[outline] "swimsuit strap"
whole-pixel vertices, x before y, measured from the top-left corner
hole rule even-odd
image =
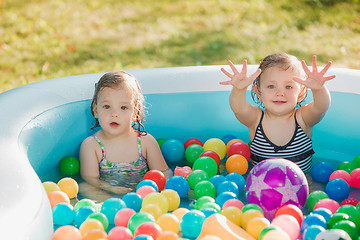
[[[105,151],[105,147],[104,146],[98,137],[94,134],[91,136],[93,136],[96,141],[97,141],[100,146],[102,150],[102,159],[105,159],[106,154]]]
[[[141,146],[141,143],[140,134],[138,134],[137,141],[138,151],[141,159],[142,158],[143,158]]]

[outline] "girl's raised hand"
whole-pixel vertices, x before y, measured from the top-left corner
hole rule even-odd
[[[227,81],[220,82],[220,84],[225,85],[231,85],[236,88],[240,90],[245,89],[260,75],[261,71],[261,69],[259,69],[254,73],[250,76],[247,76],[247,61],[243,59],[243,64],[241,72],[238,71],[233,63],[229,60],[228,63],[233,72],[233,74],[230,73],[223,68],[221,68],[221,70],[224,74],[230,78],[230,79],[231,80]]]
[[[328,81],[336,77],[336,75],[326,76],[325,78],[325,74],[328,70],[332,63],[330,60],[325,67],[319,72],[318,72],[316,60],[316,56],[313,56],[312,61],[312,71],[310,71],[303,59],[301,62],[304,70],[307,76],[307,79],[303,79],[295,76],[294,75],[293,80],[299,83],[304,85],[312,90],[317,90],[322,88],[326,81]]]

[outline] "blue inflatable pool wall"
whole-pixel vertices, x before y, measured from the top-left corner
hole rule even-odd
[[[98,73],[54,79],[26,85],[0,94],[0,150],[1,154],[0,195],[0,234],[11,239],[51,239],[53,228],[51,208],[39,177],[50,175],[57,170],[59,161],[65,156],[78,156],[79,148],[82,140],[92,133],[93,118],[90,111],[90,106],[95,84],[104,73]],[[148,69],[128,71],[138,79],[145,95],[147,110],[145,126],[147,131],[151,133],[155,138],[178,139],[183,142],[192,137],[205,141],[210,138],[220,138],[227,134],[232,134],[245,141],[249,141],[247,128],[240,124],[233,115],[228,102],[231,86],[221,86],[218,82],[227,79],[220,70],[221,66],[203,66],[199,67],[186,67],[155,69]],[[337,78],[327,83],[332,95],[332,104],[324,119],[314,128],[313,137],[316,160],[326,160],[336,165],[342,161],[351,160],[360,153],[360,129],[359,125],[360,113],[358,105],[360,101],[360,70],[332,68],[329,74],[336,74]],[[249,66],[249,72],[256,70],[257,66]],[[248,99],[252,101],[249,92]],[[307,101],[312,100],[309,95]]]

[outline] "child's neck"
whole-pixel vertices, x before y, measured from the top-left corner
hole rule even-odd
[[[102,130],[99,131],[100,135],[101,136],[107,140],[125,140],[132,137],[134,134],[133,128],[132,130],[131,128],[128,132],[120,134],[116,134],[116,135],[108,133]]]

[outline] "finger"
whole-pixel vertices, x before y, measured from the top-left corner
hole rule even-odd
[[[305,80],[299,77],[295,76],[294,75],[292,79],[296,82],[300,83],[300,84],[304,85],[305,81]]]
[[[307,75],[309,75],[311,73],[304,60],[302,60],[301,63],[306,74]]]
[[[223,68],[221,68],[221,70],[224,74],[230,78],[232,77],[232,74],[227,71]]]
[[[235,74],[239,74],[239,73],[234,64],[229,60],[228,63],[232,70],[234,74],[235,76]]]
[[[332,63],[333,62],[329,61],[326,66],[322,69],[320,73],[323,75],[327,72]]]
[[[219,82],[219,84],[224,85],[230,85],[233,83],[230,81],[222,81],[224,82]]]
[[[243,61],[242,69],[242,73],[246,76],[247,76],[247,61],[245,58]]]
[[[261,69],[260,68],[250,76],[251,81],[253,82],[261,73]]]
[[[336,76],[337,75],[332,75],[330,76],[324,77],[324,80],[327,81],[334,79]]]
[[[315,54],[312,58],[312,72],[317,72],[317,65],[316,60],[316,56]]]

